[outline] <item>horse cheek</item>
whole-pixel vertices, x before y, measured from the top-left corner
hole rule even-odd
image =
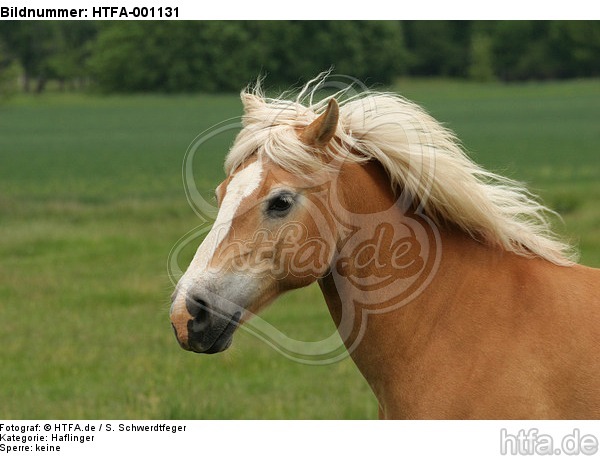
[[[301,245],[294,257],[294,260],[292,264],[292,273],[298,277],[305,277],[312,275],[314,269],[315,261],[315,247],[309,240]]]

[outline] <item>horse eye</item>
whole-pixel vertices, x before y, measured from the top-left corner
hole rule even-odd
[[[280,216],[287,214],[291,207],[294,201],[293,196],[288,194],[281,194],[276,196],[269,200],[267,210],[271,215]]]

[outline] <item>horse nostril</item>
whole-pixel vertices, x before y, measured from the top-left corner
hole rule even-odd
[[[186,306],[187,310],[196,322],[202,322],[207,320],[209,315],[208,306],[204,300],[191,297],[186,300]]]

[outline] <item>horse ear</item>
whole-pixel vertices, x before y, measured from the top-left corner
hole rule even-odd
[[[336,130],[339,118],[339,109],[338,104],[335,99],[331,98],[329,102],[326,111],[305,128],[300,135],[301,141],[310,146],[317,147],[325,147],[333,137]]]

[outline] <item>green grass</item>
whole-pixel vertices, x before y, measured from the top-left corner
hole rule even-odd
[[[241,114],[241,106],[236,95],[102,97],[52,94],[39,97],[19,97],[0,107],[0,416],[4,419],[61,419],[340,418],[376,418],[377,406],[369,388],[349,359],[330,366],[309,366],[290,361],[248,333],[239,331],[229,352],[212,356],[201,356],[182,351],[175,342],[168,318],[168,299],[172,289],[167,273],[167,255],[178,239],[199,223],[187,203],[181,179],[181,163],[187,147],[198,133],[220,121]],[[600,267],[600,86],[599,81],[516,85],[467,84],[444,81],[398,81],[397,88],[455,130],[477,161],[490,168],[526,182],[551,206],[563,213],[564,223],[557,228],[578,242],[584,263]],[[307,341],[326,337],[335,329],[316,286],[286,295],[265,312],[265,319],[287,334]],[[222,159],[232,140],[232,134],[217,137],[207,153],[194,163],[198,184],[208,195],[222,177]]]

